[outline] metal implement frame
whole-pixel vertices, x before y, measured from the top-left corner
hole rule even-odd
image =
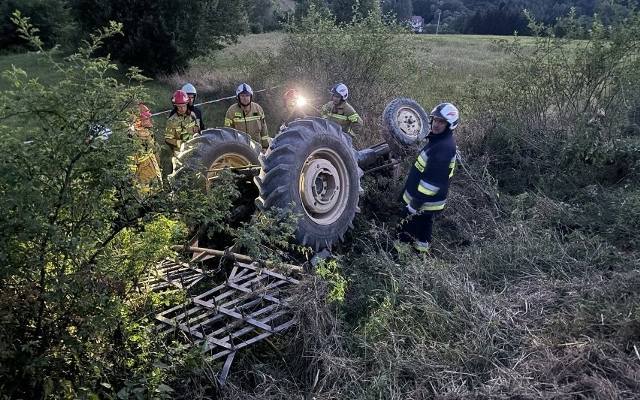
[[[157,292],[175,289],[186,290],[190,298],[183,303],[158,313],[155,318],[158,323],[156,327],[157,332],[165,335],[178,334],[211,355],[214,360],[226,357],[223,367],[217,378],[221,385],[225,383],[236,352],[292,327],[297,322],[287,307],[291,297],[288,289],[299,284],[299,280],[275,271],[256,261],[241,262],[236,259],[251,260],[247,256],[198,247],[189,247],[193,253],[191,263],[184,263],[166,260],[158,264],[145,280],[141,282],[148,290]],[[227,255],[234,260],[232,268],[225,281],[212,288],[208,288],[200,293],[193,293],[196,285],[209,275],[202,269],[191,266],[192,263],[211,259],[222,254]]]

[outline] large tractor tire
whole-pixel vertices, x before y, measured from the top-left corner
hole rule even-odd
[[[345,232],[350,228],[358,208],[362,170],[358,167],[357,156],[350,137],[342,131],[339,125],[322,118],[312,117],[291,122],[272,142],[266,154],[259,156],[262,168],[259,176],[254,179],[260,193],[256,203],[259,209],[264,210],[275,207],[284,209],[293,204],[293,211],[300,216],[296,233],[296,238],[299,243],[312,247],[316,251],[325,248],[330,248],[339,240],[343,240]]]
[[[178,156],[176,163],[176,169],[172,176],[174,182],[179,182],[184,179],[196,179],[204,184],[208,188],[210,179],[214,177],[224,168],[236,168],[259,164],[258,156],[261,150],[260,145],[252,141],[248,135],[240,131],[230,128],[205,129],[201,134],[186,143],[184,149]]]
[[[407,98],[396,98],[387,105],[383,113],[383,134],[393,153],[399,156],[415,153],[420,143],[426,136],[429,131],[429,120],[428,115],[422,107],[414,100]]]

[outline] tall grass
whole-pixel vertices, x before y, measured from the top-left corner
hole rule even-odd
[[[259,398],[450,399],[557,398],[634,399],[640,391],[640,256],[637,250],[638,235],[637,153],[632,153],[637,137],[630,136],[635,97],[633,90],[615,93],[617,81],[609,81],[596,104],[614,94],[624,106],[606,110],[604,120],[588,121],[594,115],[587,113],[551,126],[527,123],[542,116],[531,112],[537,106],[553,121],[573,104],[590,105],[588,81],[571,78],[617,70],[616,77],[631,76],[638,71],[623,58],[638,59],[636,25],[618,27],[611,37],[592,37],[591,42],[550,44],[547,36],[506,44],[519,46],[517,55],[492,41],[477,44],[477,55],[487,55],[487,64],[455,59],[457,38],[425,38],[406,36],[420,65],[444,57],[418,72],[421,84],[435,89],[422,95],[423,101],[451,100],[462,104],[464,123],[456,133],[464,164],[455,176],[447,210],[437,219],[431,256],[418,256],[405,249],[392,256],[395,227],[401,205],[393,199],[402,187],[402,179],[367,177],[363,211],[338,258],[349,284],[344,304],[326,303],[327,283],[313,277],[301,293],[307,300],[299,304],[302,323],[290,342],[282,344],[283,360],[270,359],[271,367],[260,367],[261,381],[249,390],[251,373],[239,371],[233,375],[234,386],[225,393],[231,398]],[[602,52],[616,51],[615,35],[626,35],[626,44],[637,49],[620,57],[601,57]],[[544,103],[530,93],[550,93],[563,88],[578,86],[569,97],[554,96]],[[540,54],[567,58],[540,59]],[[429,40],[429,52],[418,51]],[[556,78],[544,80],[537,73]]]

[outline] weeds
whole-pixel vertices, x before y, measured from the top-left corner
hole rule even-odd
[[[290,345],[281,347],[286,361],[300,373],[276,374],[273,369],[255,390],[247,390],[243,374],[236,375],[234,398],[286,398],[283,391],[300,398],[467,399],[635,398],[639,390],[640,258],[637,253],[638,195],[631,183],[637,180],[637,157],[633,132],[625,127],[632,124],[633,107],[615,110],[616,101],[635,105],[611,76],[631,76],[637,71],[629,67],[637,54],[617,58],[610,55],[627,48],[619,35],[635,32],[637,21],[607,37],[596,31],[590,42],[581,42],[573,56],[566,52],[570,47],[551,38],[540,38],[506,64],[512,74],[500,89],[480,90],[463,100],[476,119],[467,120],[457,133],[464,167],[456,172],[447,208],[436,222],[432,255],[420,256],[407,251],[391,254],[400,204],[395,198],[403,182],[387,177],[366,178],[363,212],[342,251],[341,265],[348,284],[344,303],[326,303],[330,285],[319,277],[311,278],[302,291],[301,323]],[[604,105],[604,120],[591,120]],[[497,91],[505,95],[487,103],[486,95],[496,96]]]

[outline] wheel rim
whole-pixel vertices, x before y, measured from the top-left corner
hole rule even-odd
[[[396,119],[399,129],[402,130],[405,134],[413,139],[417,139],[418,136],[422,130],[423,126],[423,122],[420,116],[416,111],[411,108],[407,107],[401,107],[398,111]]]
[[[220,171],[226,168],[231,168],[242,167],[246,166],[251,165],[251,161],[243,155],[236,153],[226,153],[213,161],[209,168],[207,172],[207,180],[216,177]]]
[[[305,213],[315,222],[320,225],[328,225],[334,223],[343,213],[346,208],[348,200],[348,188],[350,184],[347,167],[341,157],[334,151],[328,148],[320,148],[311,153],[304,162],[300,175],[299,184],[299,191]]]

